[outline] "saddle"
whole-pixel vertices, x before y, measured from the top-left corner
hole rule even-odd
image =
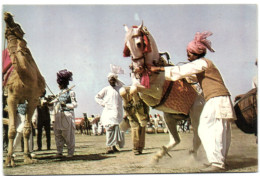
[[[254,133],[257,135],[257,88],[254,88],[242,96],[237,102],[234,107],[236,115],[237,115],[237,119],[235,122],[238,128],[242,130],[243,132],[251,134]]]
[[[2,53],[2,68],[3,80],[2,85],[5,86],[6,86],[8,79],[10,76],[13,70],[13,68],[11,60],[9,54],[8,49],[5,49]]]
[[[168,108],[173,109],[181,113],[182,114],[186,115],[186,119],[187,118],[190,110],[196,98],[197,94],[196,92],[188,82],[187,84],[187,81],[183,79],[183,80],[172,81],[168,81],[166,80],[163,87],[163,95],[164,95],[160,103],[157,105],[152,108],[154,108],[163,104]]]

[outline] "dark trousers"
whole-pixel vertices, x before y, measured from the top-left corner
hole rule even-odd
[[[50,128],[50,122],[49,120],[47,121],[39,122],[37,126],[38,131],[37,140],[38,149],[42,149],[42,134],[43,130],[42,130],[43,128],[43,126],[46,134],[46,139],[47,149],[50,149],[51,145],[51,141]]]

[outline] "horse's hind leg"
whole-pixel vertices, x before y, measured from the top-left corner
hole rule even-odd
[[[167,152],[181,142],[180,137],[177,130],[177,120],[172,116],[175,116],[175,114],[164,113],[164,118],[167,128],[168,126],[170,140],[168,144],[164,146],[161,147],[163,148],[159,151],[157,153],[153,158],[154,161],[157,162],[158,162],[160,158],[161,158],[166,154],[168,154],[170,156]]]

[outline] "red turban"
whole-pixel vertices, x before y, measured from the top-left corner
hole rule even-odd
[[[214,49],[211,48],[211,42],[209,40],[205,39],[213,34],[214,33],[207,31],[201,33],[199,32],[198,31],[195,35],[195,36],[194,40],[189,43],[187,47],[187,51],[191,52],[192,53],[201,54],[206,52],[206,49],[208,49],[212,52],[215,52]]]

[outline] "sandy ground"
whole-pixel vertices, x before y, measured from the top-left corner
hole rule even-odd
[[[161,133],[159,134],[146,134],[146,146],[143,155],[134,155],[132,149],[131,134],[125,134],[126,140],[125,147],[121,149],[121,152],[113,154],[105,154],[105,135],[99,136],[93,136],[76,134],[76,145],[75,156],[72,158],[54,158],[56,151],[55,143],[53,133],[52,134],[52,150],[46,151],[45,138],[43,138],[43,151],[35,151],[37,162],[36,164],[27,165],[23,164],[23,154],[18,147],[15,159],[17,166],[13,168],[3,168],[3,174],[8,175],[69,175],[116,174],[159,174],[166,173],[170,174],[179,173],[200,173],[199,169],[203,168],[203,164],[207,161],[203,147],[201,145],[197,160],[188,154],[189,148],[191,148],[193,135],[192,132],[180,133],[182,140],[180,144],[173,149],[170,153],[172,157],[166,156],[161,159],[159,163],[155,164],[151,162],[152,156],[159,150],[162,145],[167,144],[169,139],[168,134]],[[228,167],[226,173],[242,173],[246,174],[251,173],[256,174],[258,171],[258,146],[254,135],[245,134],[238,129],[235,125],[232,126],[232,141],[227,161]],[[64,152],[65,156],[67,151],[65,147]],[[36,137],[34,137],[35,144],[36,144]],[[3,156],[7,155],[4,151]],[[3,161],[6,160],[4,156]]]

